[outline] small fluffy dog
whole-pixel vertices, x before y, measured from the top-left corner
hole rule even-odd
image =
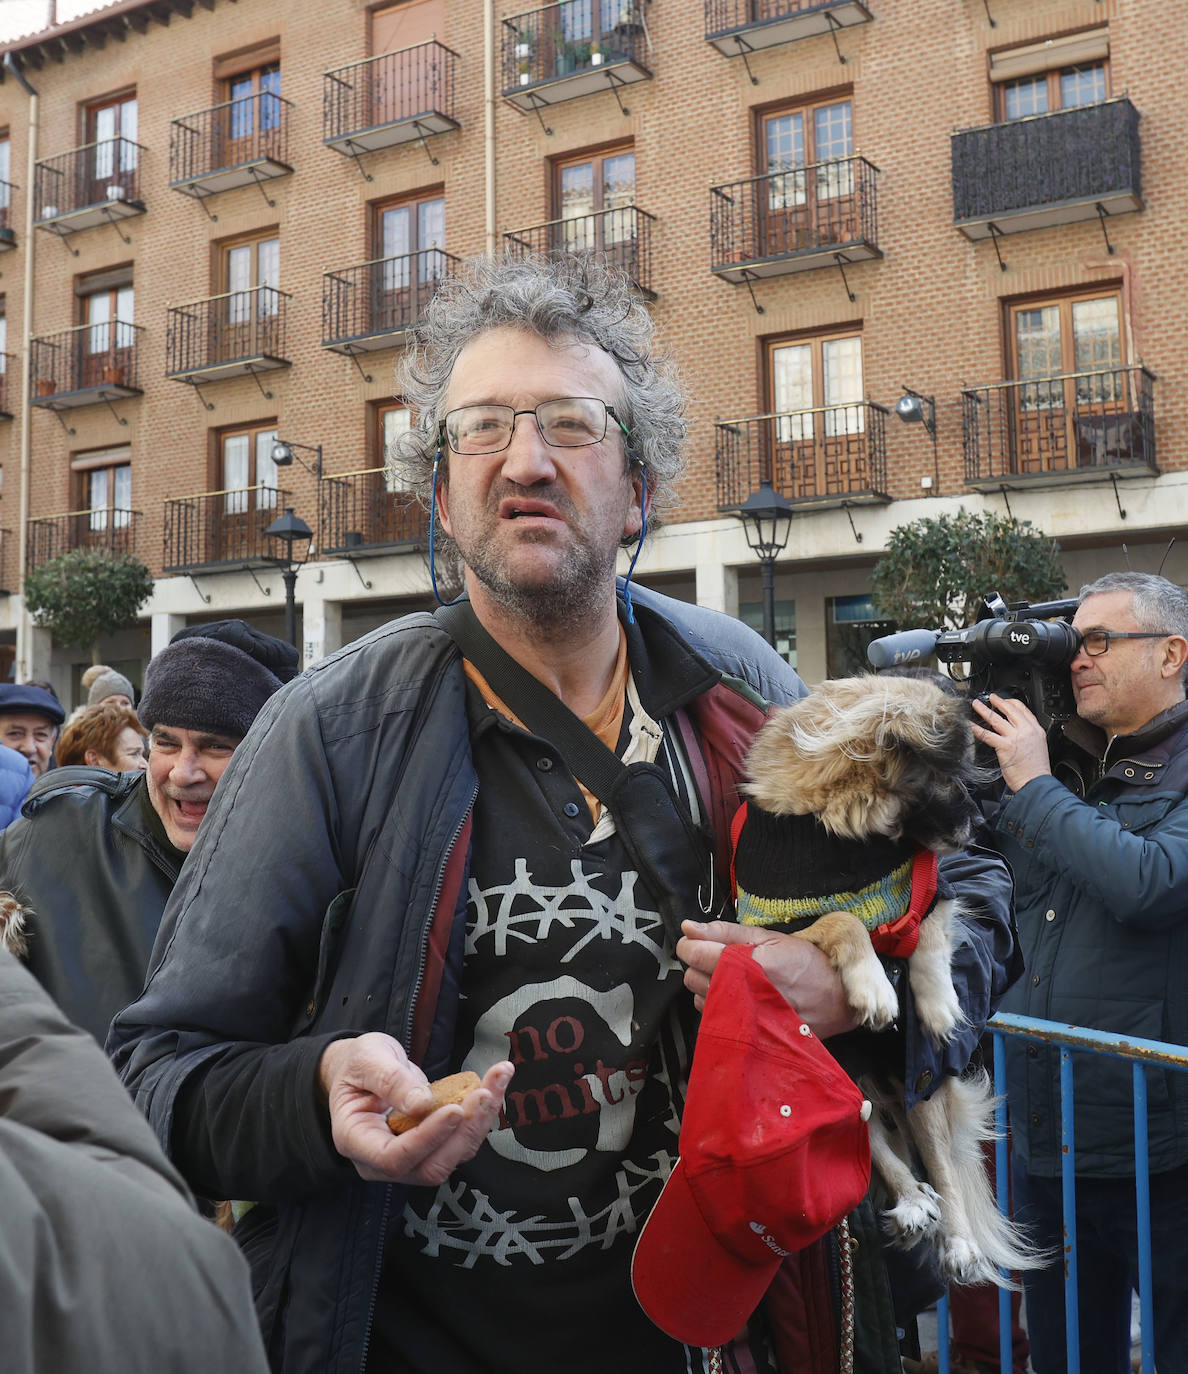
[[[868,675],[826,682],[803,700],[774,712],[757,736],[748,757],[747,803],[735,823],[735,875],[740,922],[793,932],[817,945],[840,975],[847,999],[863,1026],[882,1031],[897,1018],[899,999],[875,952],[905,956],[915,1011],[925,1032],[940,1045],[965,1021],[951,977],[951,953],[963,925],[958,903],[945,893],[929,910],[937,888],[936,855],[966,843],[977,808],[971,796],[978,779],[968,702],[926,677]],[[905,1249],[927,1236],[946,1280],[1014,1286],[998,1273],[1035,1266],[1037,1254],[997,1210],[983,1162],[982,1143],[994,1137],[992,1089],[985,1071],[943,1081],[930,1098],[905,1111],[901,1065],[898,1080],[860,1051],[839,1056],[876,1109],[870,1121],[872,1162],[890,1197],[884,1225]],[[857,1036],[867,1052],[879,1042]]]

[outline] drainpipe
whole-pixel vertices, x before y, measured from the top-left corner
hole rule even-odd
[[[487,254],[494,254],[497,246],[496,227],[496,163],[495,159],[496,67],[494,0],[484,0],[484,99],[485,233]]]
[[[23,345],[21,363],[19,477],[18,583],[22,595],[21,608],[17,626],[18,637],[16,675],[19,680],[27,676],[29,671],[31,629],[23,598],[28,533],[31,456],[31,341],[33,333],[35,258],[34,218],[34,198],[39,126],[39,97],[10,52],[3,56],[3,69],[17,80],[29,98],[28,145],[24,226],[25,266],[22,299],[22,327]]]

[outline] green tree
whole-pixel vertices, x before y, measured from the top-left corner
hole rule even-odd
[[[30,570],[25,581],[25,602],[35,624],[50,630],[56,642],[66,647],[90,648],[93,663],[99,662],[99,638],[135,624],[139,609],[153,592],[153,579],[147,567],[135,556],[85,548],[71,550]]]
[[[983,597],[998,592],[1008,604],[1020,601],[1036,602],[1058,598],[1067,586],[1057,542],[1023,522],[1005,516],[961,510],[952,515],[920,519],[893,530],[886,553],[876,566],[872,578],[874,601],[879,614],[898,623],[901,628],[961,628],[976,622]]]

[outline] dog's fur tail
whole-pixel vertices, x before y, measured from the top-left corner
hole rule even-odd
[[[964,1284],[992,1283],[1017,1291],[1021,1284],[1012,1276],[1020,1271],[1042,1267],[1050,1257],[1030,1240],[1025,1230],[999,1211],[985,1163],[983,1145],[998,1138],[993,1117],[996,1101],[988,1075],[983,1070],[949,1081],[948,1090],[951,1127],[950,1146],[954,1172],[964,1181],[960,1193],[968,1228],[977,1253],[967,1259],[951,1244],[946,1247],[946,1266],[953,1281]],[[954,1239],[949,1235],[942,1240],[942,1246]]]

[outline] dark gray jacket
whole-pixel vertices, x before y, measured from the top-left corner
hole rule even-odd
[[[392,623],[311,668],[268,702],[227,769],[163,921],[145,993],[115,1021],[108,1046],[130,1090],[193,1187],[209,1196],[260,1200],[236,1230],[253,1265],[257,1302],[275,1368],[294,1374],[357,1374],[363,1364],[388,1219],[401,1204],[390,1186],[364,1184],[334,1149],[315,1087],[320,1054],[334,1037],[381,1029],[399,1038],[431,1077],[443,1071],[453,1039],[466,905],[467,835],[477,782],[470,753],[465,681],[458,650],[430,615],[415,615]],[[684,705],[695,714],[711,789],[724,806],[762,712],[755,693],[786,702],[805,692],[797,676],[759,637],[728,618],[642,591],[635,598],[641,632],[676,657],[686,684],[684,698],[661,704],[661,715]],[[1001,964],[1011,948],[1009,880],[999,860],[980,864],[987,924],[970,951],[968,979],[975,1008],[1000,994]]]
[[[139,995],[163,911],[185,856],[170,844],[149,799],[144,771],[115,773],[99,768],[72,766],[49,771],[33,785],[19,818],[0,834],[0,888],[12,891],[29,910],[27,965],[73,1023],[89,1031],[102,1045],[114,1014]]]
[[[1004,802],[995,819],[997,843],[1013,869],[1026,973],[1004,1001],[1005,1011],[1188,1046],[1188,705],[1185,701],[1134,735],[1113,739],[1101,765],[1101,776],[1081,801],[1053,777],[1036,778]],[[1133,1175],[1132,1069],[1129,1063],[1086,1053],[1073,1056],[1077,1172],[1094,1176]],[[1008,1091],[1015,1145],[1036,1175],[1060,1174],[1059,1062],[1055,1051],[1008,1041]],[[1161,1172],[1188,1162],[1188,1074],[1152,1069],[1147,1071],[1151,1168]]]
[[[103,1370],[128,1374],[266,1374],[266,1361],[251,1301],[247,1267],[231,1241],[194,1211],[187,1191],[91,1037],[71,1026],[29,974],[6,951],[0,950],[0,1288],[0,1328],[3,1332],[3,1367],[14,1374],[89,1374]]]

